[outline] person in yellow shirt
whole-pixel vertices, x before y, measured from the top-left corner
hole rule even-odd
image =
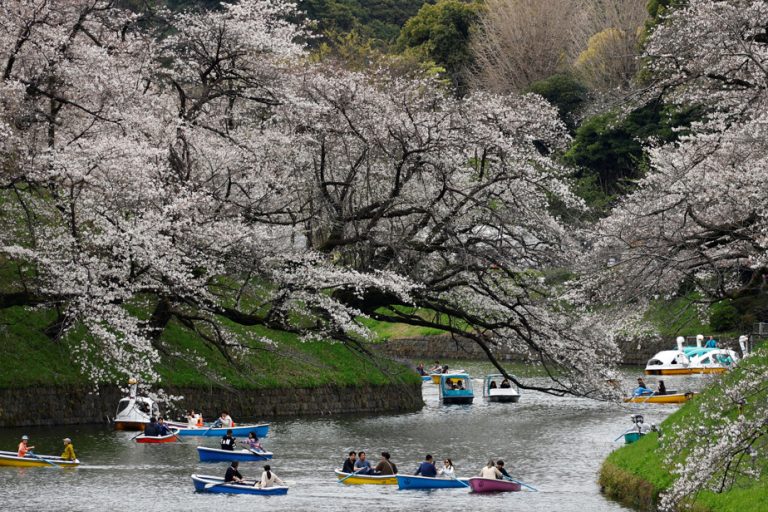
[[[65,447],[60,459],[73,461],[76,460],[76,456],[74,450],[71,439],[69,438],[64,438],[63,441]]]

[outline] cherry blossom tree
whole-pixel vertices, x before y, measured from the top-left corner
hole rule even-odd
[[[568,137],[553,108],[540,97],[479,95],[458,101],[432,81],[397,78],[382,70],[363,74],[313,65],[303,58],[304,28],[286,21],[296,18],[293,5],[281,0],[248,0],[208,13],[128,12],[105,0],[72,1],[16,0],[0,6],[0,63],[4,64],[0,105],[2,224],[0,231],[0,263],[18,272],[16,288],[0,291],[0,306],[54,307],[60,316],[47,330],[54,337],[78,330],[80,363],[96,382],[138,373],[149,383],[158,377],[152,368],[164,347],[160,336],[170,321],[182,322],[237,365],[234,348],[252,345],[227,330],[227,325],[262,325],[365,348],[359,343],[371,335],[359,321],[363,317],[437,327],[473,339],[489,353],[498,344],[526,352],[550,371],[554,381],[542,389],[554,393],[598,394],[616,350],[609,336],[599,343],[585,343],[584,322],[561,301],[562,284],[546,280],[546,269],[573,260],[571,235],[551,209],[552,202],[579,207],[551,154],[563,148]]]
[[[656,294],[671,295],[685,282],[695,286],[705,301],[716,301],[763,289],[767,271],[768,187],[768,122],[768,4],[762,0],[690,0],[664,18],[651,35],[645,52],[655,81],[651,93],[663,95],[666,101],[701,108],[705,115],[678,142],[650,149],[652,169],[633,194],[620,204],[600,227],[596,240],[596,253],[618,256],[619,263],[600,275],[594,287],[595,298],[619,304],[645,299]],[[743,455],[767,433],[763,421],[768,415],[764,399],[753,402],[747,398],[760,393],[768,377],[765,366],[756,365],[723,390],[724,398],[702,405],[704,417],[713,423],[705,440],[696,434],[698,424],[678,434],[679,443],[670,442],[670,461],[683,457],[685,462],[677,468],[678,478],[663,503],[671,509],[703,487],[720,492],[733,482],[734,474],[746,468],[754,475],[754,460]]]

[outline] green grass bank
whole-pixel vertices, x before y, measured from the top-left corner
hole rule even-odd
[[[656,510],[660,494],[672,485],[675,478],[665,460],[665,443],[676,427],[683,424],[707,426],[708,422],[703,416],[700,406],[722,394],[722,384],[738,379],[751,369],[768,366],[768,349],[762,348],[752,357],[745,360],[735,369],[727,374],[666,419],[660,426],[665,437],[661,438],[655,433],[648,434],[635,443],[616,450],[607,457],[600,471],[599,482],[606,495],[636,509],[647,511]],[[738,477],[731,488],[723,492],[701,491],[688,505],[687,510],[698,512],[763,512],[768,511],[768,453],[758,451],[757,464],[763,466],[763,476],[758,479]],[[751,397],[744,409],[744,414],[750,414],[750,402],[768,399],[763,391],[762,395]],[[672,465],[679,461],[673,460]]]

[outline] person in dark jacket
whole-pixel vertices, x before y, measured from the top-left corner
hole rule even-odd
[[[238,470],[239,463],[235,460],[227,469],[225,476],[225,482],[243,483],[244,480],[243,477]]]
[[[231,429],[228,429],[226,435],[223,436],[220,442],[221,449],[224,450],[234,451],[234,448],[236,440],[231,433],[233,433]]]
[[[378,475],[393,475],[397,474],[397,468],[395,464],[390,460],[390,454],[387,452],[381,452],[381,459],[377,465],[374,469],[374,473]]]
[[[352,473],[356,470],[354,466],[356,459],[356,455],[357,455],[355,451],[349,451],[348,458],[344,460],[342,471],[345,473]]]
[[[414,474],[419,475],[426,477],[436,477],[437,473],[437,470],[433,462],[433,458],[431,454],[426,454],[425,461],[421,462]]]
[[[502,475],[504,479],[512,479],[511,475],[510,475],[504,467],[504,463],[503,460],[497,460],[496,465],[496,467]]]
[[[157,426],[157,421],[155,417],[150,417],[150,421],[149,424],[145,425],[144,430],[144,436],[159,436],[159,430]]]

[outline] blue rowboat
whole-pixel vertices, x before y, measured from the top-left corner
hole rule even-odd
[[[452,488],[464,488],[469,487],[468,480],[466,479],[439,478],[410,475],[398,475],[396,476],[399,489],[429,489]]]
[[[214,428],[208,426],[189,428],[191,427],[179,428],[178,435],[187,436],[221,437],[225,435],[228,430],[232,430],[233,437],[247,437],[250,432],[254,432],[258,438],[263,438],[267,436],[269,428],[269,424],[260,424],[256,425],[247,425],[228,428],[224,427]]]
[[[237,450],[227,450],[197,446],[199,457],[201,462],[229,462],[236,461],[241,462],[262,461],[272,459],[274,453],[268,452],[255,452],[247,449]]]
[[[205,475],[192,474],[191,476],[196,491],[202,492],[232,494],[274,495],[284,495],[288,493],[288,487],[284,486],[277,486],[266,488],[255,487],[253,481],[247,481],[241,484],[229,483],[225,483],[223,478]]]

